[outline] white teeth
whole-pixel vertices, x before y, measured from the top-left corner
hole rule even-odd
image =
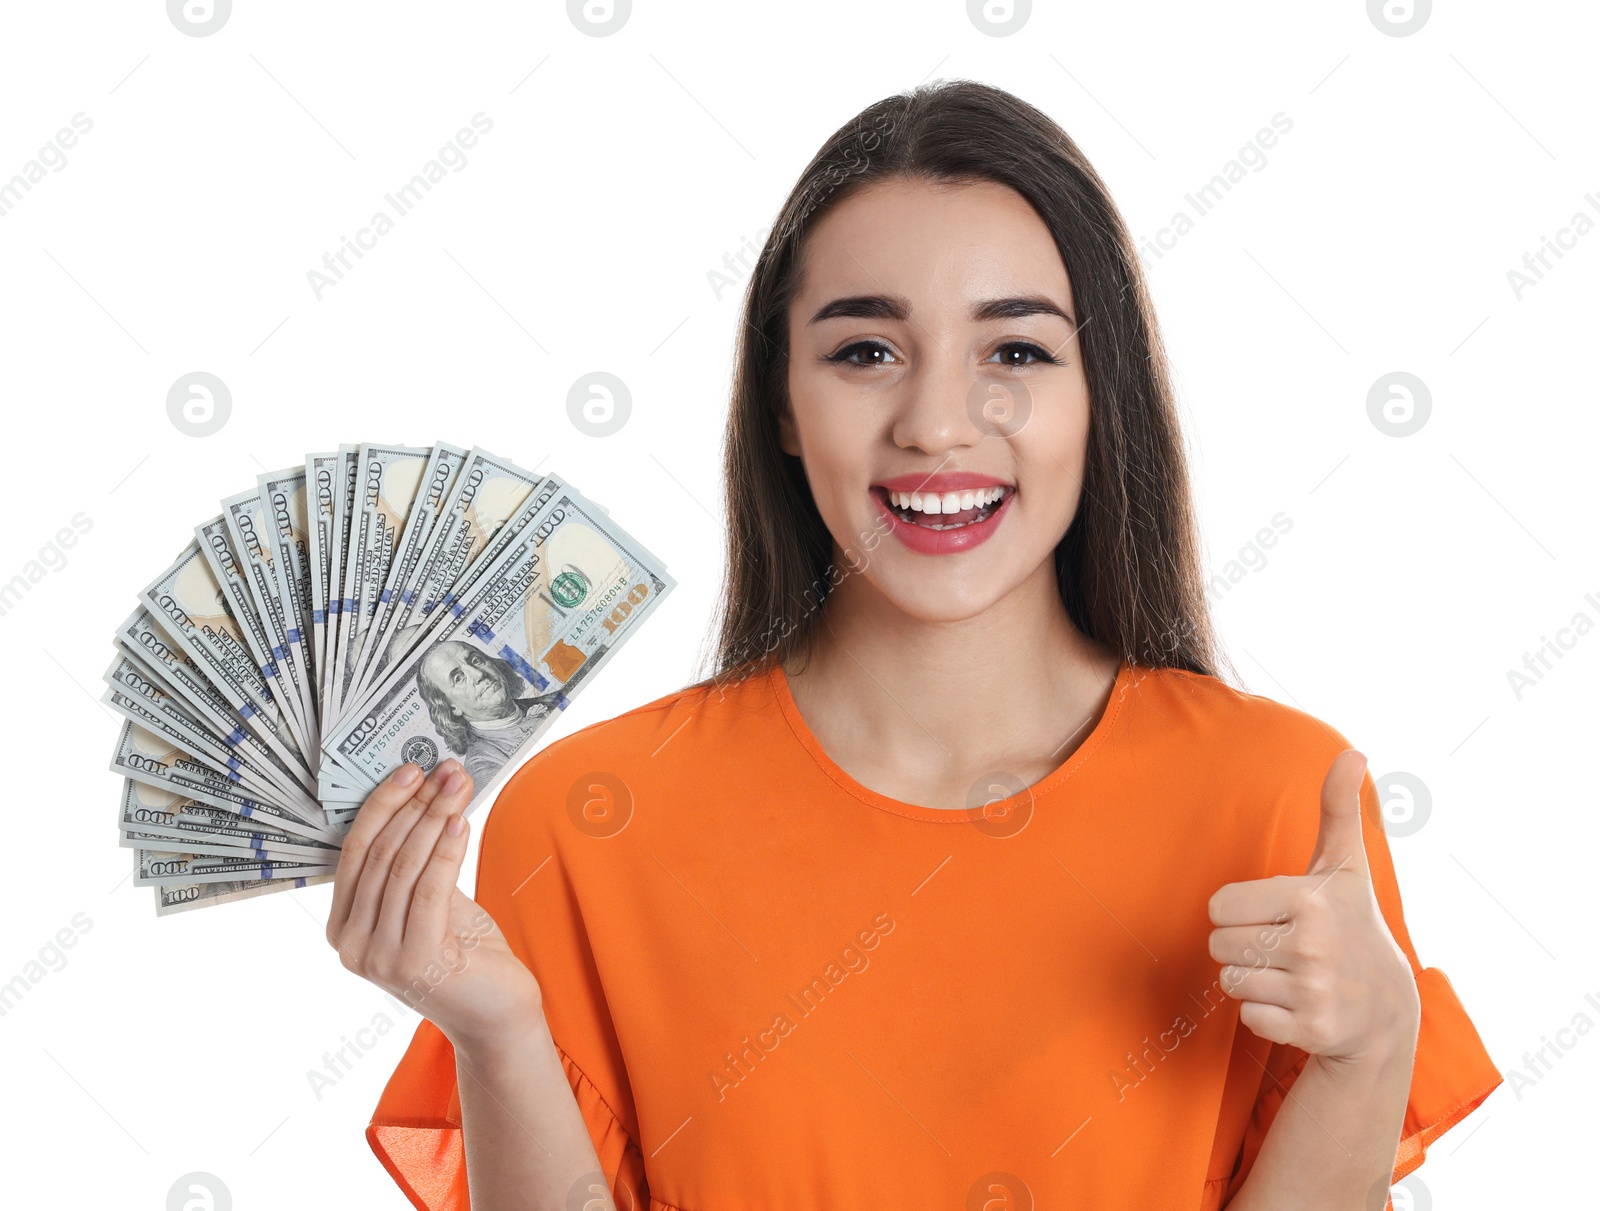
[[[1004,495],[1004,488],[996,486],[990,488],[940,494],[916,492],[892,492],[888,494],[890,503],[898,508],[931,515],[961,512],[975,507],[983,508],[995,503]]]

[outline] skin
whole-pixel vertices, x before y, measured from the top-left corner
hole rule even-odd
[[[1260,1037],[1302,1049],[1310,1057],[1273,1122],[1247,1180],[1227,1206],[1232,1211],[1290,1207],[1382,1211],[1386,1203],[1410,1082],[1420,1018],[1418,992],[1409,963],[1387,928],[1374,893],[1361,831],[1359,794],[1366,758],[1353,748],[1335,756],[1322,788],[1319,833],[1306,874],[1226,884],[1210,900],[1210,955],[1223,964],[1223,987],[1241,1001],[1240,1020]],[[1271,946],[1261,944],[1263,928],[1270,929]]]
[[[1005,769],[1031,785],[1064,761],[1089,732],[1108,701],[1118,657],[1074,628],[1061,602],[1051,558],[1079,503],[1089,420],[1089,397],[1074,322],[1051,313],[974,323],[970,309],[978,301],[1025,296],[1046,298],[1068,317],[1076,317],[1068,276],[1047,228],[1019,194],[991,183],[954,188],[885,181],[851,197],[823,216],[807,242],[798,292],[789,317],[791,409],[779,424],[783,449],[800,458],[841,567],[864,569],[843,579],[828,596],[820,639],[804,667],[785,666],[796,703],[829,756],[864,786],[904,801],[932,807],[966,808],[969,789],[986,772]],[[996,535],[961,555],[922,556],[887,535],[868,553],[858,537],[882,522],[868,485],[891,475],[978,471],[1017,488]],[[1014,439],[990,438],[969,413],[969,396],[993,383],[1027,391],[1032,415]],[[911,306],[907,318],[811,318],[832,299],[894,295]],[[1006,710],[975,710],[971,693],[951,692],[954,670],[982,668],[986,684],[1006,686]],[[863,340],[881,347],[852,355],[860,365],[823,360]],[[1026,346],[1058,359],[1051,366]]]
[[[800,459],[841,566],[852,570],[829,596],[812,652],[785,668],[798,708],[829,756],[859,782],[887,796],[927,807],[966,808],[968,788],[985,772],[1005,768],[1031,786],[1064,761],[1100,719],[1117,667],[1116,655],[1075,630],[1060,599],[1051,555],[1080,503],[1090,401],[1073,321],[1050,313],[979,322],[972,309],[981,300],[1040,295],[1074,318],[1071,282],[1046,225],[1019,194],[989,182],[951,187],[899,180],[876,183],[828,212],[809,237],[790,323],[789,411],[780,424],[784,450]],[[1361,838],[1357,799],[1365,758],[1349,749],[1335,758],[1324,782],[1319,840],[1307,875],[1229,884],[1212,897],[1210,948],[1250,1030],[1311,1054],[1231,1209],[1320,1208],[1369,1211],[1375,1187],[1393,1171],[1420,1015],[1412,971],[1378,911]],[[1012,506],[989,541],[956,555],[925,556],[886,536],[869,550],[860,537],[878,521],[869,485],[899,474],[971,470],[1016,487]],[[1021,429],[998,436],[975,420],[968,403],[975,384],[1022,385],[1033,409]],[[899,298],[902,313],[813,318],[830,300],[864,295]],[[957,670],[983,668],[985,684],[1004,687],[1004,710],[975,711]],[[1018,342],[1041,347],[1062,364],[1015,351]],[[826,359],[866,340],[844,363]],[[1073,720],[1066,736],[1052,722]]]
[[[442,761],[425,780],[414,763],[394,771],[365,801],[343,843],[326,934],[345,967],[412,1005],[438,1026],[455,1050],[469,1186],[473,1207],[488,1210],[567,1207],[569,1193],[600,1166],[547,1025],[537,982],[490,917],[457,886],[468,843],[467,821],[461,813],[471,797],[472,782],[458,761]],[[595,1194],[610,1209],[610,1195]]]
[[[1051,554],[1078,508],[1089,413],[1069,280],[1047,228],[1020,196],[1000,186],[880,182],[837,205],[812,229],[790,318],[789,411],[781,421],[783,448],[800,459],[846,576],[830,594],[814,651],[785,671],[804,719],[831,758],[865,786],[911,804],[962,809],[978,775],[1004,768],[1031,785],[1063,763],[1103,714],[1118,665],[1116,655],[1075,630],[1059,598]],[[1419,1012],[1411,970],[1379,914],[1362,847],[1357,799],[1364,759],[1351,749],[1335,758],[1323,787],[1320,835],[1308,874],[1227,885],[1211,899],[1211,958],[1226,965],[1244,1024],[1263,1038],[1304,1048],[1310,1055],[1231,1211],[1289,1207],[1372,1211],[1373,1184],[1391,1172],[1406,1098]],[[341,854],[327,936],[348,968],[401,997],[432,964],[456,968],[417,1005],[456,1047],[469,1180],[474,1208],[559,1208],[597,1161],[546,1026],[538,984],[479,906],[456,887],[464,854],[470,782],[457,761],[445,761],[424,781],[413,765],[390,775],[358,812]],[[882,526],[867,487],[888,475],[961,470],[991,474],[1017,492],[991,540],[959,555],[921,556],[887,535],[871,546],[859,537]],[[1003,384],[1032,402],[1027,423],[1008,437],[989,436],[967,408],[973,385]],[[828,301],[871,294],[899,299],[905,313],[811,319]],[[950,692],[963,668],[983,668],[986,684],[1004,686],[1003,710],[975,710],[971,693]],[[1016,296],[1049,300],[1057,311],[975,321],[974,303]],[[822,359],[861,339],[883,346],[848,365]],[[1056,361],[1037,360],[1017,346],[1036,346]]]

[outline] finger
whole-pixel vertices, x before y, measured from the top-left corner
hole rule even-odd
[[[1366,876],[1368,871],[1360,818],[1360,793],[1366,762],[1365,756],[1355,749],[1346,749],[1335,757],[1324,780],[1321,793],[1321,812],[1317,837],[1307,874],[1323,874],[1336,869],[1350,869]]]
[[[1216,962],[1254,968],[1275,968],[1287,971],[1292,965],[1288,958],[1288,948],[1282,943],[1286,934],[1292,931],[1292,924],[1279,925],[1227,927],[1213,930],[1209,939],[1209,953]]]
[[[1264,879],[1226,884],[1213,895],[1207,905],[1211,924],[1219,927],[1274,924],[1294,916],[1301,897],[1309,892],[1310,885],[1304,876],[1279,875]]]
[[[371,838],[416,791],[421,780],[421,770],[416,764],[407,762],[394,771],[369,794],[344,837],[335,876],[335,887],[327,927],[328,938],[332,943],[340,936],[348,917],[366,850]]]
[[[450,816],[413,893],[412,908],[406,923],[406,941],[422,939],[430,942],[443,936],[448,927],[451,902],[456,891],[462,864],[468,847],[469,827],[465,815],[456,814]],[[470,799],[470,788],[466,793]]]
[[[381,947],[398,948],[404,938],[415,886],[427,864],[448,818],[463,809],[470,794],[470,778],[459,768],[450,773],[393,858],[373,934],[374,942]]]
[[[1241,1001],[1273,1005],[1289,1010],[1298,1006],[1299,986],[1293,974],[1282,970],[1245,966],[1225,965],[1221,971],[1220,986],[1227,995]]]
[[[1247,1000],[1240,1005],[1239,1020],[1258,1036],[1275,1043],[1292,1044],[1299,1036],[1295,1017],[1292,1012],[1280,1006]]]
[[[374,930],[393,859],[413,827],[429,806],[450,774],[461,767],[452,759],[437,766],[412,798],[391,816],[383,828],[369,843],[355,893],[341,939],[352,939],[352,944],[363,943]]]

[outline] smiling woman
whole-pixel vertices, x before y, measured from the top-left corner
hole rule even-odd
[[[1420,963],[1408,935],[1373,778],[1341,734],[1308,714],[1229,686],[1207,612],[1187,474],[1163,351],[1132,241],[1103,184],[1070,138],[1044,114],[1000,89],[955,81],[878,101],[829,139],[791,191],[747,282],[725,456],[727,572],[706,679],[548,745],[508,782],[485,826],[474,903],[452,886],[466,848],[460,770],[447,760],[425,781],[408,766],[373,793],[346,841],[328,934],[353,968],[391,990],[409,985],[481,905],[498,926],[459,970],[427,987],[422,1022],[368,1127],[371,1147],[419,1208],[497,1207],[607,1205],[656,1211],[943,1207],[1374,1208],[1435,1140],[1501,1082],[1447,978]],[[491,669],[437,667],[435,703],[479,737],[524,708]],[[893,923],[864,977],[821,957],[876,947],[861,921]]]

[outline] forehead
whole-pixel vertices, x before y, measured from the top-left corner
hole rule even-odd
[[[961,307],[975,299],[1038,292],[1070,304],[1068,275],[1049,229],[1030,203],[1012,188],[990,181],[952,184],[896,178],[872,183],[828,210],[809,233],[803,250],[800,299],[814,306],[795,308],[801,324],[824,298],[845,294],[897,293],[910,297],[914,310]]]

